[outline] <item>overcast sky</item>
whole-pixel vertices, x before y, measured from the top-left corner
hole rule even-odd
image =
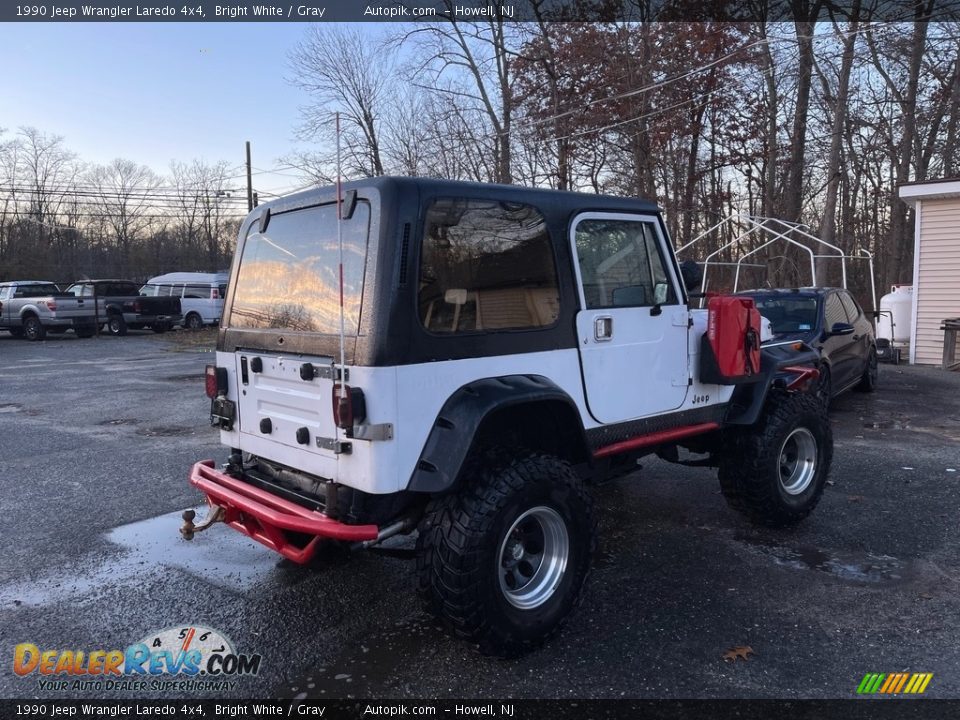
[[[118,157],[132,159],[166,175],[171,160],[227,160],[234,166],[244,163],[244,141],[251,140],[254,168],[268,169],[297,144],[293,132],[298,120],[298,108],[307,98],[287,82],[287,53],[303,36],[307,24],[285,23],[72,23],[0,24],[0,62],[4,71],[0,100],[0,128],[6,128],[5,139],[20,126],[34,126],[46,132],[62,135],[67,146],[86,161],[104,163]],[[297,187],[297,177],[259,174],[254,185],[263,191]]]

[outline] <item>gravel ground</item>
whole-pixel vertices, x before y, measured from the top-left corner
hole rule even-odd
[[[837,447],[831,483],[814,515],[793,531],[755,529],[724,506],[713,470],[645,461],[641,472],[596,489],[602,532],[584,603],[555,641],[516,662],[487,659],[436,632],[415,604],[411,561],[371,553],[323,558],[309,568],[294,567],[260,546],[219,526],[188,544],[178,538],[179,512],[201,500],[185,480],[191,463],[203,458],[226,459],[215,432],[209,426],[201,372],[211,357],[207,340],[147,334],[79,340],[69,336],[31,344],[0,333],[0,481],[7,527],[0,541],[0,647],[32,642],[45,649],[121,649],[163,627],[198,624],[223,631],[240,652],[262,654],[262,671],[216,696],[583,698],[849,698],[866,672],[933,672],[925,697],[960,697],[960,558],[957,529],[960,489],[960,374],[924,368],[883,366],[877,393],[845,395],[832,410]],[[17,677],[9,660],[0,664],[0,698],[160,696],[158,692],[51,691],[39,688],[36,675]],[[751,646],[750,660],[726,663],[720,655],[733,646]]]

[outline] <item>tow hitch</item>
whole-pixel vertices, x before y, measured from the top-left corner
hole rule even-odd
[[[185,540],[189,541],[193,539],[195,533],[201,532],[207,529],[214,524],[225,520],[225,512],[223,507],[210,504],[207,517],[198,524],[193,522],[196,516],[195,510],[191,509],[185,510],[182,515],[183,523],[180,529],[180,533]]]

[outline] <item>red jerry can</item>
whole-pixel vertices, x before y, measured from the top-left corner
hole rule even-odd
[[[752,298],[734,296],[715,296],[708,300],[708,319],[707,338],[714,355],[721,379],[734,381],[757,374],[760,367],[760,329],[761,317]]]

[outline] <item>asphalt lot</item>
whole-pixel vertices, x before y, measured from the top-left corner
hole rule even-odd
[[[437,633],[417,608],[411,561],[371,553],[329,557],[308,568],[296,567],[221,525],[187,543],[178,537],[179,512],[200,500],[185,479],[191,463],[202,458],[226,459],[208,422],[201,372],[212,355],[201,347],[181,347],[169,336],[136,335],[77,340],[70,336],[31,344],[0,333],[0,488],[5,527],[0,546],[0,696],[7,698],[136,697],[139,693],[51,692],[39,689],[36,674],[21,679],[12,672],[12,646],[31,641],[43,649],[121,649],[161,628],[199,623],[229,635],[239,651],[263,655],[262,671],[219,696],[582,698],[849,698],[866,672],[933,672],[925,697],[960,697],[960,547],[957,520],[960,509],[960,374],[930,369],[883,366],[876,395],[848,394],[833,407],[836,447],[832,483],[814,515],[793,531],[757,530],[726,508],[713,471],[651,461],[636,475],[596,489],[602,531],[593,573],[582,607],[550,645],[517,662],[488,659]],[[746,662],[724,663],[722,652],[745,644],[755,652]]]

